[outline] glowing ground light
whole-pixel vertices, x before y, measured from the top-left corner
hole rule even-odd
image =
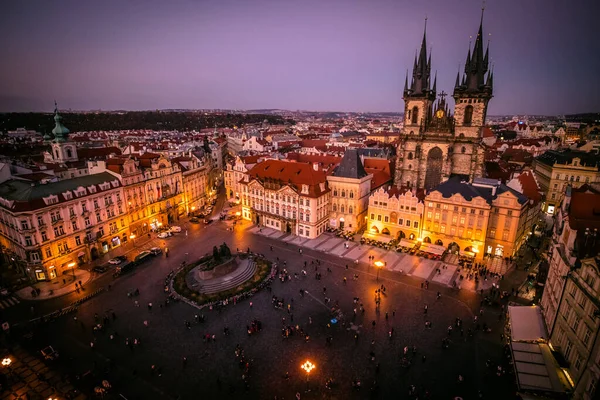
[[[316,365],[315,365],[308,360],[303,364],[302,363],[301,368],[307,372],[308,375],[315,367],[316,369]]]
[[[2,361],[2,365],[5,366],[9,366],[12,362],[13,361],[9,358],[4,358]]]

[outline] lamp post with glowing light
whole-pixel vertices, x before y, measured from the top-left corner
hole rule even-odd
[[[135,240],[136,236],[135,234],[131,234],[130,237],[131,241],[132,239],[132,244],[135,249]]]
[[[379,278],[379,273],[380,269],[384,266],[384,264],[383,262],[378,260],[379,261],[375,261],[374,264],[377,268],[377,282]]]
[[[302,369],[306,372],[307,376],[307,391],[309,391],[309,375],[312,370],[316,368],[316,365],[311,362],[308,360],[306,360],[301,366]]]

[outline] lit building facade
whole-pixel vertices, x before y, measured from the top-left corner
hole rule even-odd
[[[334,168],[332,172],[327,178],[331,192],[331,209],[329,217],[329,225],[334,228],[349,231],[356,231],[362,229],[365,225],[371,188],[371,182],[373,178],[373,174],[367,173],[356,149],[350,149],[345,151],[344,156],[339,165]]]
[[[307,238],[315,238],[325,231],[329,219],[330,192],[324,172],[308,164],[274,160],[266,160],[255,165],[244,177],[242,184],[242,217],[257,225],[275,229]]]
[[[600,344],[597,339],[600,331],[600,218],[594,206],[600,203],[600,194],[585,187],[572,190],[568,187],[563,202],[558,212],[549,254],[549,270],[541,302],[544,318],[550,334],[550,342],[554,350],[560,352],[568,364],[565,367],[574,385],[573,399],[595,400],[600,393],[597,388],[600,380]]]
[[[128,241],[128,227],[123,188],[120,181],[114,176],[107,172],[45,184],[37,184],[16,180],[10,180],[0,184],[0,240],[7,251],[17,256],[26,266],[25,274],[35,281],[52,280],[60,278],[63,274],[70,273],[79,265],[97,257]]]
[[[570,186],[576,188],[588,184],[600,182],[600,158],[595,154],[569,150],[562,151],[548,151],[536,158],[533,165],[535,173],[541,189],[545,194],[545,201],[542,207],[542,211],[553,215],[560,205],[567,187]]]
[[[422,199],[417,196],[423,195],[423,191],[417,192],[416,189],[411,190],[406,188],[398,189],[394,187],[387,190],[380,188],[372,193],[369,198],[368,215],[368,232],[372,234],[379,234],[388,235],[393,239],[403,239],[416,240],[421,238],[422,220],[424,205]]]

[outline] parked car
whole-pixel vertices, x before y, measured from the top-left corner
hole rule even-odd
[[[172,233],[168,231],[164,231],[166,232],[162,232],[157,235],[158,238],[163,239],[168,238],[172,236]]]
[[[137,263],[144,260],[153,253],[149,252],[151,251],[145,250],[143,251],[142,251],[135,257],[134,261]]]
[[[176,233],[180,233],[182,230],[182,228],[178,226],[171,226],[170,231]]]
[[[48,346],[40,351],[45,360],[55,360],[59,357],[59,353],[58,352],[54,350],[52,346]]]
[[[116,257],[114,258],[109,260],[108,263],[112,265],[118,265],[124,261],[118,257]]]
[[[92,271],[98,273],[103,273],[107,271],[108,269],[107,267],[103,266],[96,266],[92,268]]]
[[[212,219],[207,218],[204,220],[204,224],[208,225],[209,224],[213,222]]]
[[[194,217],[190,218],[189,222],[194,223],[198,223],[200,222],[198,218],[197,217]]]
[[[158,247],[153,247],[149,250],[150,252],[150,253],[156,256],[156,255],[160,255],[162,253],[162,249]]]

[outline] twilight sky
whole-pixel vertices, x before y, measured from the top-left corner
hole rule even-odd
[[[79,0],[31,0],[3,2],[0,18],[0,111],[50,111],[56,98],[61,108],[86,109],[226,108],[231,109],[279,108],[295,110],[403,111],[402,90],[406,68],[412,68],[413,58],[422,38],[424,17],[428,16],[427,38],[433,50],[432,70],[438,70],[438,91],[451,92],[459,63],[464,66],[470,36],[476,36],[482,4],[479,0],[130,0],[83,1]],[[596,27],[600,4],[597,0],[488,0],[484,18],[484,36],[491,39],[490,54],[494,69],[495,92],[490,107],[490,114],[551,114],[600,111],[600,42]]]

